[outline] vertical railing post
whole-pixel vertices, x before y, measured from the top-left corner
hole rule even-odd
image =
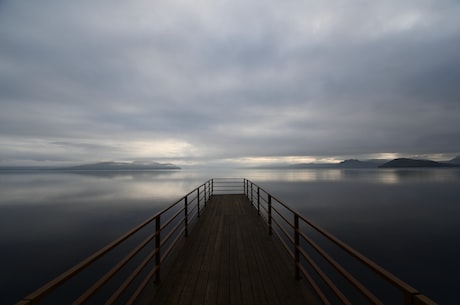
[[[185,204],[184,208],[185,214],[184,220],[185,219],[184,221],[185,227],[185,237],[189,236],[188,235],[188,195],[184,197],[184,206]]]
[[[260,188],[258,185],[257,190],[257,210],[259,216],[260,214]]]
[[[300,262],[300,256],[299,231],[299,216],[298,214],[294,214],[294,229],[295,253],[295,277],[298,281],[300,278],[300,270],[299,266]]]
[[[211,195],[214,195],[214,179],[211,179]]]
[[[206,203],[208,198],[207,191],[208,183],[207,181],[204,185],[204,207],[206,207]]]
[[[159,284],[160,282],[160,274],[161,254],[161,218],[160,220],[161,215],[157,215],[155,219],[155,235],[156,233],[155,242],[155,253],[156,251],[155,260],[155,268],[157,269],[155,279],[155,283]]]
[[[246,187],[246,180],[247,182],[246,178],[243,178],[243,187],[244,191],[243,191],[246,196],[247,196]]]
[[[269,235],[272,235],[272,197],[269,193],[268,196],[268,221],[269,231]]]
[[[251,191],[250,189],[251,194],[250,198],[251,204],[253,201],[253,184],[251,181]]]
[[[197,217],[200,217],[200,187],[198,187],[197,190]]]

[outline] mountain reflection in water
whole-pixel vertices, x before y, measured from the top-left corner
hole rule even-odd
[[[12,304],[164,207],[171,204],[194,188],[212,177],[244,177],[253,181],[341,239],[441,304],[452,304],[456,302],[455,291],[457,282],[456,261],[460,254],[460,191],[460,169],[316,169],[286,170],[223,170],[194,170],[166,171],[112,172],[108,171],[0,173],[0,304]]]

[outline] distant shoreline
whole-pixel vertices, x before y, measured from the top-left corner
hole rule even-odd
[[[39,166],[4,166],[0,167],[0,170],[5,171],[25,171],[29,170],[40,171],[150,171],[173,170],[180,170],[181,168],[173,164],[168,163],[164,164],[153,162],[146,163],[132,162],[98,162],[100,163],[87,164],[72,166],[61,167]]]
[[[460,168],[460,155],[455,158],[447,161],[437,161],[422,159],[399,158],[391,160],[378,159],[366,160],[349,159],[338,163],[310,163],[288,164],[276,164],[261,166],[233,167],[233,169],[267,169],[278,170],[301,169],[376,169],[429,168]],[[122,171],[126,172],[133,171],[172,171],[183,170],[179,166],[169,163],[164,164],[153,162],[148,163],[134,162],[102,162],[98,163],[62,167],[54,166],[0,166],[0,171],[5,172],[48,171],[71,172],[76,172],[103,171],[107,172]]]
[[[367,169],[390,168],[456,168],[460,167],[460,156],[459,156],[451,160],[445,161],[438,161],[418,159],[400,158],[389,160],[378,159],[361,161],[356,159],[350,159],[337,163],[309,163],[291,164],[267,166],[253,167],[251,168],[268,169]]]

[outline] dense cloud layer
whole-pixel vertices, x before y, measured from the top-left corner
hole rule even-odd
[[[255,157],[283,157],[287,160],[294,156],[325,158],[356,156],[378,156],[382,153],[455,156],[460,151],[460,2],[453,0],[420,0],[368,2],[358,1],[192,1],[95,1],[29,0],[31,1],[0,1],[0,164],[113,160],[154,159],[182,162],[209,160],[251,160]]]

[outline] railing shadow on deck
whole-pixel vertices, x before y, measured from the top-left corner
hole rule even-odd
[[[159,283],[161,279],[161,266],[182,238],[187,236],[192,225],[199,217],[212,195],[227,194],[245,194],[258,213],[267,223],[267,233],[278,239],[292,258],[295,269],[295,277],[300,280],[306,279],[324,304],[382,304],[433,305],[437,304],[416,290],[292,209],[280,200],[249,180],[242,178],[215,178],[207,181],[190,192],[168,207],[159,212],[108,245],[20,301],[15,305],[72,304],[136,304],[146,287],[153,282]],[[351,262],[352,270],[362,274],[361,269],[368,269],[381,280],[390,284],[404,295],[395,300],[381,301],[370,288],[383,289],[380,284],[374,285],[375,279],[365,274],[366,286],[338,261],[343,259],[343,253],[347,255],[345,262]],[[317,236],[325,239],[329,244],[317,240]],[[339,255],[337,249],[343,252]]]

